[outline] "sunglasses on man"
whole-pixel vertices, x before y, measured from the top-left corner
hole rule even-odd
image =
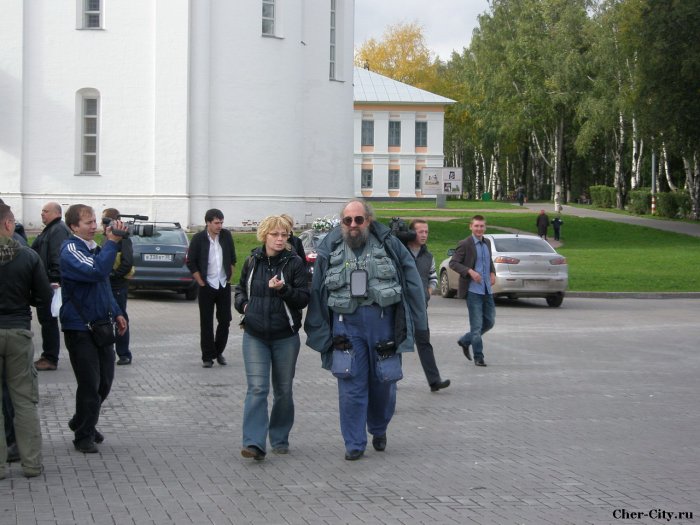
[[[358,225],[362,225],[365,221],[365,217],[363,216],[357,216],[353,217],[349,216],[347,216],[342,219],[343,224],[347,226],[350,226],[353,222],[353,221]]]

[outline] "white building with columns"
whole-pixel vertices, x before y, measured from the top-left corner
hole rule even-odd
[[[354,67],[354,192],[356,196],[373,197],[421,197],[419,178],[421,169],[425,167],[442,167],[444,162],[444,108],[455,101],[414,87],[362,68]]]
[[[201,225],[207,208],[221,208],[227,227],[237,227],[271,213],[290,213],[300,224],[338,210],[342,202],[353,195],[352,57],[354,0],[30,0],[0,0],[0,194],[28,228],[39,228],[41,205],[50,199],[66,205],[82,202],[94,206],[98,214],[104,207],[116,207],[123,213],[140,213],[156,220],[175,220],[185,225]]]

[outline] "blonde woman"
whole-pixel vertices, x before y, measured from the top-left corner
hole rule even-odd
[[[268,438],[273,452],[283,454],[289,452],[289,436],[294,420],[294,408],[292,386],[300,344],[298,332],[301,326],[302,310],[307,306],[309,299],[305,264],[292,249],[288,241],[291,228],[287,219],[281,216],[267,216],[259,225],[256,238],[262,243],[244,262],[239,283],[235,289],[235,309],[245,315],[242,347],[248,387],[244,405],[242,451],[243,457],[261,460],[265,458]],[[272,377],[273,400],[271,412],[268,416],[268,396],[270,388],[270,377]]]

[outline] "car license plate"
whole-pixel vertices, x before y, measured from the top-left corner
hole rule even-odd
[[[143,255],[143,260],[153,262],[172,262],[173,258],[173,254],[151,254],[147,253]]]

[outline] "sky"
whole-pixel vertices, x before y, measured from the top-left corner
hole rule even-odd
[[[355,46],[357,47],[370,38],[380,40],[387,26],[402,23],[411,23],[416,22],[423,27],[423,32],[428,49],[445,61],[449,60],[453,49],[461,54],[463,48],[469,45],[473,29],[478,26],[477,16],[489,9],[488,0],[355,0]]]

